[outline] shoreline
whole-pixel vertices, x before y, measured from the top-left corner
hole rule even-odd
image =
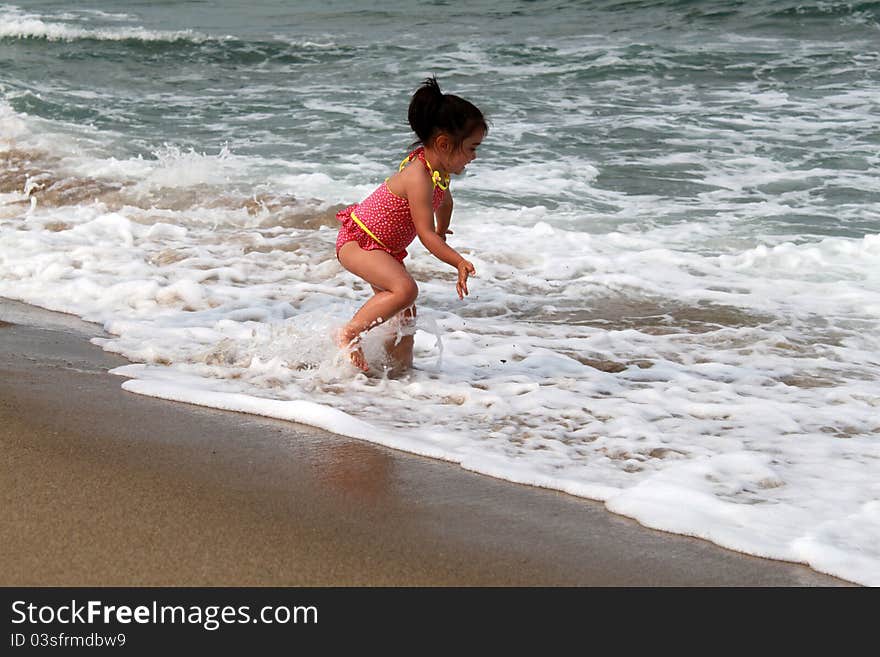
[[[3,586],[851,586],[849,582],[818,573],[805,566],[739,554],[699,539],[652,530],[606,510],[602,504],[553,491],[504,482],[437,461],[293,423],[145,397],[121,390],[123,379],[106,371],[128,362],[87,342],[102,329],[72,317],[0,298],[0,439],[4,475],[0,479]]]

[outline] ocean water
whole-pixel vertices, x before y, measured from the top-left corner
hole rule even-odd
[[[451,462],[490,476],[591,498],[650,527],[695,536],[741,552],[795,562],[862,584],[880,585],[880,113],[880,2],[647,0],[422,2],[176,2],[20,0],[0,5],[0,295],[100,322],[112,337],[95,341],[133,363],[116,371],[134,393],[278,417]],[[421,289],[414,370],[400,377],[358,375],[334,349],[332,335],[366,299],[369,291],[335,261],[336,209],[363,198],[394,169],[413,138],[405,121],[410,93],[428,74],[486,111],[492,127],[476,161],[453,184],[456,205],[450,242],[477,266],[466,301],[455,296],[453,271],[415,242],[407,263]],[[381,370],[378,333],[366,345]]]

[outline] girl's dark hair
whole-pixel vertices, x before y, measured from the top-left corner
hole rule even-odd
[[[412,96],[408,111],[408,121],[418,139],[414,144],[428,145],[439,133],[446,133],[451,139],[454,146],[460,147],[463,141],[478,128],[482,128],[484,133],[488,132],[488,125],[481,111],[470,102],[456,95],[442,93],[435,76],[431,76],[424,81]]]

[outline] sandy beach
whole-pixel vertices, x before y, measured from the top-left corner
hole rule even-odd
[[[849,584],[799,565],[766,560],[732,552],[700,540],[653,531],[606,511],[601,504],[551,491],[516,485],[465,471],[455,465],[414,456],[296,424],[142,397],[121,390],[122,379],[106,371],[125,362],[87,342],[102,329],[68,316],[0,300],[0,543],[0,584],[7,586],[204,586],[409,585],[690,586],[833,586]]]

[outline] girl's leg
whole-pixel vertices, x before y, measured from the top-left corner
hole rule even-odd
[[[342,331],[339,342],[343,345],[349,345],[363,332],[389,319],[413,304],[418,294],[418,289],[416,283],[400,262],[388,253],[377,249],[368,251],[360,248],[356,242],[348,242],[341,247],[338,253],[339,261],[347,270],[368,282],[376,292],[357,312]],[[362,351],[358,348],[351,353],[352,361],[356,366],[365,371],[369,368]]]
[[[400,341],[395,344],[388,351],[394,365],[393,372],[398,373],[411,369],[413,364],[414,330],[416,311],[415,304],[403,310],[400,314],[400,320],[405,333],[401,336]]]
[[[416,312],[416,306],[414,304],[399,312],[396,317],[399,325],[396,331],[386,339],[384,347],[390,361],[391,367],[389,374],[394,377],[412,368],[413,361],[414,331]],[[379,289],[374,287],[374,292],[379,293]]]

